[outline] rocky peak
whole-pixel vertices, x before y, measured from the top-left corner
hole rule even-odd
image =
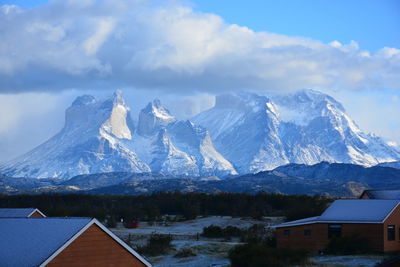
[[[147,136],[152,135],[162,128],[176,121],[175,117],[171,115],[168,109],[162,106],[161,101],[157,99],[149,103],[145,108],[140,111],[139,116],[138,129],[138,133],[143,136]]]

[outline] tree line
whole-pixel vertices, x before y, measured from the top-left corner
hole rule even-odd
[[[199,215],[214,215],[261,218],[263,216],[284,216],[291,220],[312,216],[320,215],[332,200],[321,196],[291,195],[260,193],[255,195],[238,193],[221,193],[217,194],[195,193],[165,192],[159,192],[148,195],[98,195],[64,194],[18,195],[0,195],[0,208],[13,208],[34,207],[39,209],[49,216],[56,217],[74,216],[81,217],[93,217],[102,221],[108,217],[118,221],[121,217],[126,221],[156,221],[161,219],[163,215],[180,215],[185,219],[192,219]]]

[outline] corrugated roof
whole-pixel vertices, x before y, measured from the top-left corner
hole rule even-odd
[[[372,199],[383,199],[396,200],[400,200],[400,190],[366,190],[365,192],[371,200]]]
[[[348,199],[346,200],[336,200],[325,210],[321,216],[307,218],[295,221],[287,222],[276,226],[276,228],[316,223],[379,223],[383,222],[399,203],[399,200],[363,199]]]
[[[318,220],[329,221],[371,221],[380,222],[384,220],[397,205],[400,202],[397,200],[388,200],[366,199],[352,199],[348,200],[337,200],[332,203],[318,219]]]
[[[29,216],[29,215],[37,209],[33,208],[0,208],[0,218],[21,218],[25,218]]]
[[[286,222],[278,225],[274,227],[283,227],[299,225],[312,223],[316,221],[319,217],[317,216],[313,217],[311,217],[297,220],[293,221]]]
[[[4,218],[0,218],[0,252],[1,266],[38,266],[91,221],[91,218]]]

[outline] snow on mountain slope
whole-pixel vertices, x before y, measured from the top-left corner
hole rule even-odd
[[[172,141],[179,150],[184,151],[193,156],[198,167],[199,172],[202,176],[215,175],[233,175],[237,173],[232,164],[221,155],[215,148],[207,130],[202,127],[197,126],[190,121],[180,121],[168,126],[167,130],[170,134]]]
[[[167,109],[162,106],[160,100],[156,99],[150,103],[143,109],[141,111],[139,115],[138,130],[138,134],[143,136],[147,136],[152,135],[156,133],[162,128],[176,121],[175,117],[173,117]]]
[[[216,103],[214,107],[195,116],[192,120],[179,121],[156,99],[141,110],[137,125],[134,125],[130,117],[129,110],[120,92],[116,92],[112,98],[101,101],[87,95],[78,97],[66,111],[64,128],[51,139],[29,152],[12,161],[0,166],[0,172],[9,176],[32,177],[53,177],[68,178],[76,175],[104,172],[156,172],[167,175],[182,176],[223,176],[267,170],[289,163],[315,164],[322,161],[333,162],[352,163],[370,166],[385,162],[395,162],[400,160],[399,150],[375,135],[363,133],[346,113],[342,105],[330,96],[316,91],[302,90],[293,94],[269,97],[248,93],[225,94],[216,97]]]
[[[285,142],[287,154],[291,162],[311,164],[323,161],[352,163],[357,164],[371,166],[380,162],[391,161],[399,158],[400,154],[379,137],[362,132],[356,124],[346,113],[342,105],[330,96],[313,90],[302,90],[294,94],[278,97],[273,101],[277,104],[278,112],[288,110],[297,114],[301,114],[301,121],[295,120],[299,117],[292,119],[285,114],[279,117],[287,122],[281,124],[281,137]]]
[[[139,114],[138,130],[133,141],[128,145],[132,150],[137,151],[138,155],[150,166],[153,172],[159,172],[163,174],[183,175],[187,176],[212,175],[232,175],[237,173],[231,164],[216,151],[209,136],[208,132],[204,129],[195,125],[189,121],[177,121],[170,113],[167,109],[162,106],[160,100],[155,100],[146,106]]]
[[[379,137],[362,132],[356,124],[350,119],[342,105],[330,96],[313,90],[302,90],[293,94],[277,96],[270,98],[247,93],[233,94],[217,96],[215,107],[196,115],[193,119],[196,123],[203,126],[209,130],[217,148],[225,158],[232,162],[237,170],[241,173],[268,170],[287,163],[295,163],[314,164],[322,161],[352,163],[370,166],[382,162],[395,160],[400,158],[400,153]]]
[[[117,171],[142,172],[149,172],[150,168],[138,158],[136,154],[125,146],[121,140],[130,140],[133,127],[129,114],[129,109],[124,102],[120,92],[116,92],[113,98],[101,102],[90,96],[82,96],[77,98],[67,110],[64,128],[57,134],[49,140],[26,154],[6,164],[0,168],[3,173],[12,176],[39,177],[37,178],[52,177],[68,178],[80,174]]]
[[[400,161],[396,161],[392,162],[387,162],[381,163],[377,166],[389,167],[393,168],[400,169]]]
[[[266,97],[245,93],[233,94],[217,96],[215,107],[201,113],[194,117],[193,121],[209,130],[216,147],[227,160],[229,160],[240,173],[255,172],[262,170],[271,169],[289,162],[283,151],[283,145],[279,138],[279,119],[272,102]]]
[[[206,130],[196,126],[189,122],[179,122],[170,113],[157,99],[147,105],[140,113],[137,128],[133,124],[130,117],[129,110],[120,92],[117,91],[112,98],[102,101],[98,101],[92,96],[79,96],[66,111],[66,120],[64,128],[56,135],[48,141],[26,154],[0,167],[1,172],[10,176],[36,177],[40,178],[49,177],[67,178],[81,174],[89,174],[103,172],[157,172],[164,174],[183,176],[218,175],[232,175],[237,173],[231,164],[216,151]]]

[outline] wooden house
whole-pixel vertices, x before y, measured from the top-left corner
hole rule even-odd
[[[400,200],[400,190],[364,190],[360,197],[358,198],[363,199],[385,199]]]
[[[42,218],[46,217],[41,211],[35,208],[0,208],[0,218]]]
[[[152,265],[95,219],[85,218],[0,218],[0,256],[1,266],[17,266],[22,267],[27,266],[70,266],[74,267],[83,266],[150,266]]]
[[[308,250],[311,253],[318,253],[324,251],[332,238],[337,237],[352,236],[350,235],[357,234],[368,239],[371,250],[378,252],[389,252],[400,251],[400,208],[398,200],[382,200],[360,199],[349,199],[345,200],[336,200],[325,210],[321,216],[313,217],[284,223],[276,226],[277,247],[282,248],[300,248]]]

